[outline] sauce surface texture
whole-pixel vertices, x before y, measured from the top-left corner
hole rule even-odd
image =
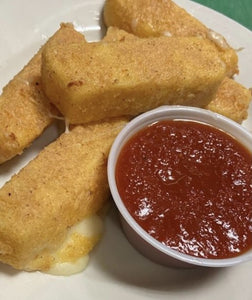
[[[163,244],[186,254],[206,258],[230,258],[246,252],[252,245],[252,154],[231,136],[213,127],[198,122],[177,120],[166,120],[152,124],[135,134],[123,147],[118,159],[116,167],[116,180],[119,193],[127,209],[139,225],[152,236]]]

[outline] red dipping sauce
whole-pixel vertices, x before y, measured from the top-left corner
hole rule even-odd
[[[118,191],[125,206],[136,221],[146,232],[165,245],[186,254],[204,258],[229,258],[237,256],[249,250],[252,245],[252,155],[247,149],[231,136],[211,126],[193,121],[168,120],[154,123],[148,126],[137,133],[124,145],[119,155],[116,167],[115,174]]]

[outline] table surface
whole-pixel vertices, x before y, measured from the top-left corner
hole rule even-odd
[[[225,15],[241,24],[251,30],[252,30],[252,0],[194,0],[194,1],[213,9]]]

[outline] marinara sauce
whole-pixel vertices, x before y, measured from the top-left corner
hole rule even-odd
[[[230,258],[241,254],[251,248],[252,244],[252,154],[236,140],[229,135],[211,126],[193,121],[173,120],[166,120],[157,122],[143,129],[136,134],[123,146],[116,165],[116,180],[119,193],[127,209],[139,225],[152,236],[163,244],[186,254],[206,258]]]

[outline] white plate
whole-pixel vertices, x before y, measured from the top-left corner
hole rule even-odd
[[[230,300],[235,299],[252,300],[251,274],[252,262],[226,269],[209,269],[179,270],[166,268],[152,263],[136,252],[129,244],[121,231],[117,215],[113,209],[106,221],[106,233],[102,241],[92,253],[90,262],[85,272],[69,277],[56,277],[36,272],[32,273],[18,272],[7,266],[0,263],[0,299],[36,300],[45,299],[117,299],[169,299],[202,299],[206,300],[215,299]],[[22,0],[0,0],[0,87],[4,86],[22,67],[33,55],[49,36],[55,32],[61,22],[74,22],[85,34],[89,41],[98,40],[102,37],[102,25],[100,17],[104,0],[53,0]],[[240,75],[235,79],[248,87],[252,87],[252,32],[221,14],[195,3],[185,0],[177,0],[176,2],[202,21],[209,27],[224,35],[234,48],[245,47],[239,54]],[[51,127],[45,133],[21,158],[15,158],[10,162],[0,167],[0,186],[43,147],[57,135],[57,131]],[[251,106],[248,119],[243,125],[252,131],[252,108]]]

